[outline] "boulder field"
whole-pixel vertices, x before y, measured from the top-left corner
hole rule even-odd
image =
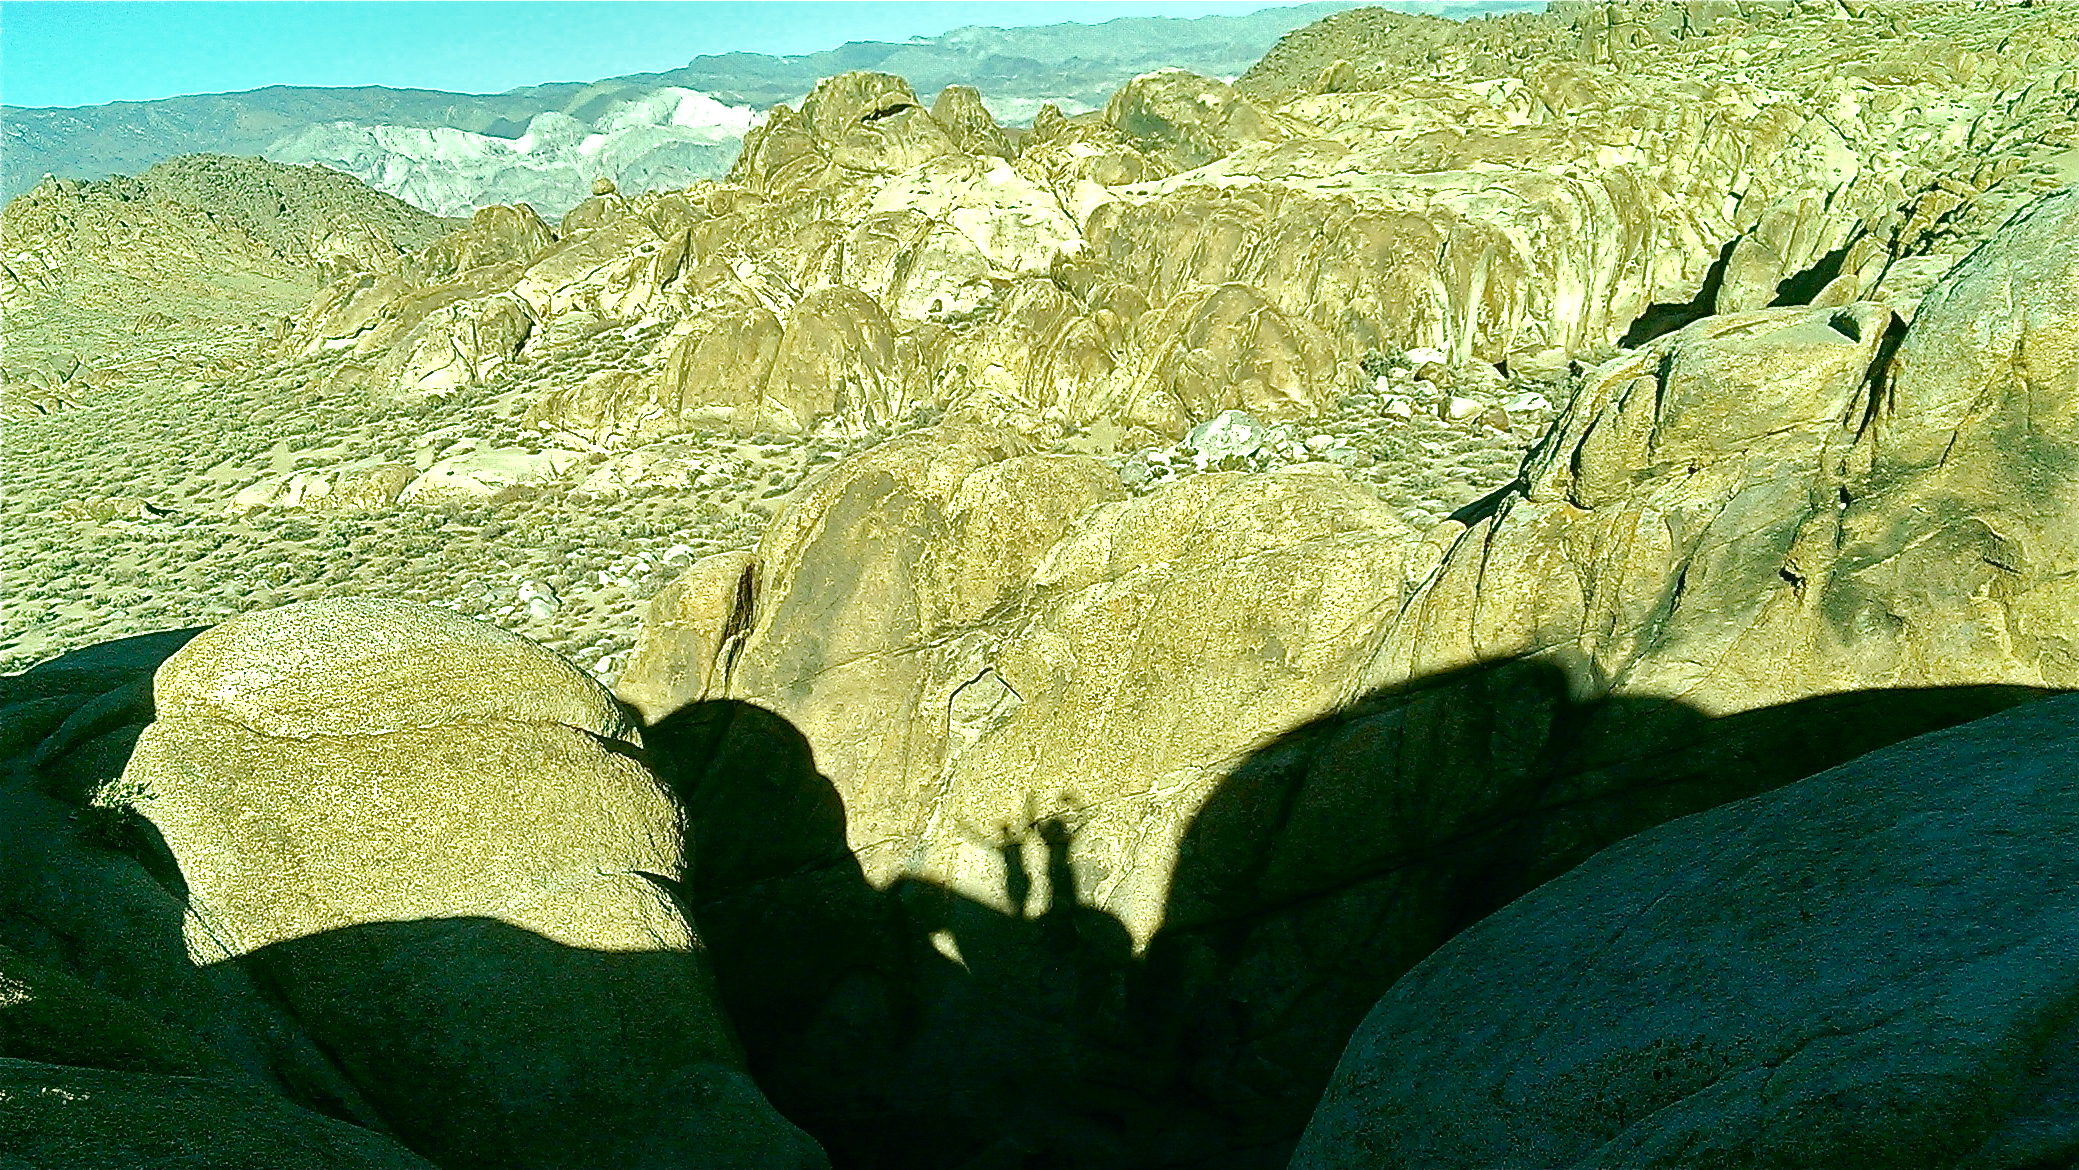
[[[343,439],[212,481],[225,523],[353,514],[366,542],[441,509],[608,509],[725,490],[713,444],[811,451],[797,479],[734,511],[743,539],[677,544],[625,656],[576,662],[441,598],[321,597],[76,648],[0,679],[0,1154],[40,1166],[1228,1170],[1517,1165],[2060,1165],[2076,1157],[2071,825],[2079,802],[2079,168],[2079,26],[2068,7],[1814,3],[1577,5],[1462,24],[1358,9],[1303,28],[1233,84],[1168,70],[1135,79],[1098,112],[1003,127],[961,86],[926,102],[891,74],[842,73],[754,128],[729,177],[669,193],[598,192],[553,226],[526,207],[490,207],[431,243],[323,251],[323,282],[277,343],[327,412],[351,397],[424,425],[399,451]],[[1506,437],[1501,464],[1411,501],[1367,434],[1440,460],[1451,436]],[[578,608],[575,583],[526,580],[508,625]],[[54,420],[99,410],[77,368],[34,383]],[[80,191],[54,185],[8,215],[59,221]],[[504,562],[531,535],[485,519],[481,555]],[[8,312],[48,292],[10,252]],[[142,498],[97,524],[155,525],[171,510]]]
[[[1991,1165],[2031,1165],[2060,1149],[2061,987],[2025,955],[2063,945],[2042,912],[1965,913],[2025,882],[2057,906],[2056,819],[2071,814],[2069,701],[2030,702],[2075,688],[2073,457],[2079,449],[2079,197],[2065,191],[2027,207],[1930,289],[1910,326],[1876,302],[1711,315],[1592,370],[1508,487],[1429,533],[1412,529],[1330,466],[1196,475],[1136,496],[1096,457],[1035,453],[1015,430],[943,423],[844,460],[776,517],[756,549],[701,560],[657,600],[618,697],[525,638],[410,602],[338,598],[72,654],[8,680],[5,1121],[53,1159],[128,1156],[95,1134],[192,1159],[164,1106],[227,1115],[252,1158],[436,1166],[847,1165],[1281,1165],[1300,1136],[1300,1166],[1746,1154],[1913,1158],[1923,1130]],[[1553,994],[1606,1004],[1648,964],[1693,973],[1637,1009],[1567,1010],[1553,1031]],[[1478,1037],[1485,1062],[1529,1045],[1499,1089],[1449,1051]],[[1450,990],[1504,963],[1518,999]],[[1605,916],[1631,939],[1576,971]],[[1948,1054],[1902,1089],[1890,1077],[1926,1045]],[[1887,913],[1937,933],[1887,951]],[[1697,926],[1737,933],[1754,958],[1732,957]],[[1916,861],[1940,839],[1995,850]]]
[[[1134,79],[1098,111],[1070,119],[1044,109],[1028,129],[1004,130],[965,86],[926,102],[895,75],[853,72],[828,79],[751,131],[729,176],[665,194],[596,194],[550,228],[526,208],[484,208],[469,228],[422,255],[343,274],[311,304],[289,344],[309,354],[342,352],[375,393],[410,397],[501,384],[499,370],[612,330],[641,336],[632,360],[529,394],[540,426],[596,443],[634,446],[700,428],[793,434],[884,426],[924,409],[1049,437],[1104,422],[1171,439],[1223,409],[1304,418],[1346,394],[1368,355],[1434,348],[1439,380],[1478,388],[1483,371],[1640,341],[1707,314],[1877,298],[1906,308],[1950,260],[2069,165],[2075,95],[2069,13],[1750,3],[1700,17],[1600,5],[1457,24],[1362,10],[1302,29],[1235,85],[1170,69]],[[1345,53],[1303,81],[1295,58]]]
[[[705,560],[660,598],[619,690],[664,734],[650,745],[722,818],[694,832],[738,836],[777,724],[804,795],[843,806],[845,842],[805,843],[793,870],[722,844],[750,870],[695,885],[757,891],[696,908],[715,945],[722,993],[779,1100],[805,1118],[854,1100],[868,1068],[917,1067],[874,1114],[975,1110],[974,1074],[941,1052],[1001,1029],[1005,1064],[1118,1069],[1106,1093],[1133,1106],[1092,1157],[1080,1087],[1041,1109],[1023,1089],[971,1125],[981,1134],[1018,1133],[1049,1157],[1124,1167],[1273,1147],[1304,1120],[1345,1038],[1380,992],[1458,930],[1633,832],[1790,782],[1892,741],[2079,684],[2079,498],[2071,489],[2079,443],[2079,196],[2067,191],[2029,206],[1931,289],[1911,326],[1877,303],[1708,316],[1593,371],[1507,487],[1428,533],[1412,531],[1332,472],[1202,477],[1127,499],[1090,458],[1024,455],[1003,435],[943,426],[847,461],[775,520],[756,551]],[[889,1014],[874,1023],[885,1053],[860,1044],[858,978],[822,980],[826,967],[874,971],[876,1003],[931,975],[889,957],[921,939],[979,988],[954,1035]],[[840,871],[880,934],[829,935],[816,917]],[[873,1129],[851,1156],[875,1165],[883,1138]]]

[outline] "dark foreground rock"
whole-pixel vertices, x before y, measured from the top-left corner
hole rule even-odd
[[[1426,1166],[2056,1166],[2079,1158],[2079,792],[2079,697],[2058,698],[1911,740],[1763,796],[1673,822],[1619,844],[1465,932],[1395,984],[1359,1030],[1303,1140],[1293,1170]]]
[[[309,1112],[261,1088],[196,1078],[59,1066],[0,1058],[0,1167],[42,1170],[373,1170],[434,1170],[433,1166],[387,1138],[364,1129]]]
[[[0,871],[8,912],[0,953],[0,1049],[0,1126],[35,1136],[33,1166],[419,1166],[406,1147],[443,1167],[564,1169],[678,1167],[804,1170],[828,1164],[813,1142],[774,1112],[748,1074],[680,900],[686,869],[680,808],[641,764],[640,737],[608,693],[560,657],[498,628],[407,602],[342,598],[237,619],[192,637],[148,674],[120,655],[83,653],[81,668],[20,689],[56,691],[77,709],[6,770],[9,837],[27,863]],[[223,1116],[231,1162],[212,1163],[171,1118]],[[87,700],[96,662],[119,687]]]

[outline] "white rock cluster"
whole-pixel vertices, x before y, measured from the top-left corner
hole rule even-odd
[[[745,135],[763,116],[748,107],[728,105],[700,92],[679,87],[663,87],[647,95],[616,103],[589,125],[565,113],[550,111],[535,116],[520,137],[510,139],[447,127],[432,128],[333,122],[307,127],[277,140],[262,153],[276,162],[324,165],[353,175],[369,185],[439,215],[460,217],[493,203],[528,202],[544,215],[558,216],[591,194],[594,181],[602,176],[629,190],[674,188],[726,172]]]

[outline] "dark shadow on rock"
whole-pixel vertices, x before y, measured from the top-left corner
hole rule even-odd
[[[37,665],[17,675],[0,676],[0,754],[11,761],[19,757],[31,768],[48,773],[42,784],[52,795],[77,800],[91,785],[121,772],[137,731],[155,718],[151,681],[159,664],[208,627],[195,627],[123,638],[79,649]],[[94,751],[96,741],[111,736],[118,741]]]
[[[1847,692],[1712,719],[1677,700],[1572,698],[1568,675],[1549,663],[1519,660],[1423,679],[1292,731],[1251,755],[1199,812],[1181,846],[1164,927],[1145,955],[1146,1002],[1167,1006],[1184,1084],[1208,1087],[1240,1144],[1265,1151],[1253,1165],[1282,1168],[1349,1035],[1393,980],[1461,930],[1618,840],[1666,821],[1777,788],[1899,740],[1975,719],[2051,693],[2018,685]]]
[[[807,1168],[822,1164],[821,1154],[774,1116],[741,1066],[733,1033],[715,1007],[710,979],[691,954],[667,950],[608,953],[572,947],[491,918],[459,918],[360,925],[278,943],[234,959],[197,966],[186,948],[188,887],[166,843],[149,820],[89,802],[96,787],[120,777],[153,710],[151,684],[155,668],[198,631],[181,631],[92,647],[3,681],[10,703],[68,704],[7,754],[0,784],[0,949],[6,963],[39,964],[80,982],[155,1028],[169,1050],[211,1053],[223,1061],[218,1077],[398,1140],[451,1170],[478,1167]],[[0,1027],[0,1056],[112,1069],[139,1059],[116,1011],[77,1032],[65,1050],[23,1049]]]
[[[1725,242],[1707,269],[1697,293],[1688,303],[1664,302],[1650,304],[1633,322],[1619,341],[1619,346],[1626,349],[1636,348],[1716,312],[1715,305],[1725,279],[1730,260],[1741,238],[1737,236]]]
[[[734,1040],[715,1010],[705,974],[691,954],[672,951],[606,952],[570,946],[492,918],[461,917],[363,924],[270,944],[238,960],[285,1003],[408,1146],[449,1170],[592,1166],[668,1170],[695,1164],[720,1170],[816,1165],[821,1158],[770,1115],[753,1081],[735,1066]]]
[[[1287,733],[1250,754],[1197,814],[1182,844],[1162,930],[1139,957],[1116,918],[1075,899],[1068,826],[1055,821],[1020,827],[1045,844],[1048,874],[1007,864],[1009,906],[1043,880],[1053,894],[1044,914],[1019,916],[912,877],[876,890],[845,846],[843,803],[798,730],[776,713],[737,700],[694,703],[647,730],[653,762],[686,803],[695,840],[694,913],[757,1077],[782,1111],[822,1142],[840,1168],[1282,1168],[1349,1035],[1393,980],[1461,929],[1619,839],[1657,823],[1778,787],[1897,740],[1977,718],[2046,693],[2010,686],[1841,693],[1715,719],[1673,700],[1577,699],[1566,671],[1543,661],[1477,666],[1390,690]]]
[[[1982,716],[2042,694],[2022,686],[1850,692],[1714,719],[1674,700],[1581,699],[1567,671],[1525,660],[1469,669],[1387,690],[1265,743],[1235,768],[1193,819],[1181,846],[1162,929],[1139,956],[1116,918],[1078,898],[1071,824],[1057,818],[1001,827],[1008,911],[917,878],[875,888],[846,844],[845,807],[799,731],[778,714],[738,701],[697,702],[646,729],[649,761],[681,799],[692,829],[694,870],[681,888],[705,941],[720,996],[765,1094],[845,1167],[968,1170],[1020,1167],[1266,1169],[1283,1166],[1347,1038],[1386,987],[1456,932],[1611,843],[1657,823],[1774,788],[1897,740]],[[715,1067],[665,1044],[627,1056],[625,1038],[702,1033],[680,954],[584,952],[486,918],[365,925],[277,944],[238,961],[195,969],[181,948],[182,889],[161,843],[86,821],[62,799],[120,774],[150,706],[131,694],[74,723],[90,702],[138,685],[189,631],[81,652],[5,682],[8,710],[39,701],[45,744],[70,722],[78,734],[33,772],[17,744],[0,795],[0,941],[191,1031],[303,1105],[378,1129],[392,1128],[456,1164],[475,1164],[428,1134],[446,1127],[517,1165],[539,1136],[528,1123],[573,1106],[600,1115],[569,1142],[604,1142],[644,1133],[665,1149],[679,1100],[713,1090],[675,1076]],[[454,1101],[494,1102],[458,1129]],[[586,1096],[593,1084],[621,1086],[619,1104]]]
[[[1055,818],[1009,828],[1002,843],[1008,859],[1036,840],[1049,858],[1045,874],[1011,866],[1021,905],[1044,887],[1047,909],[1029,916],[1009,914],[926,881],[906,879],[880,890],[867,881],[846,843],[843,805],[796,727],[753,703],[714,700],[683,709],[645,730],[653,763],[686,805],[693,834],[692,913],[709,950],[724,1004],[745,1042],[753,1071],[780,1110],[813,1134],[831,1134],[838,1164],[918,1168],[1129,1164],[1136,1098],[1118,1091],[1148,1063],[1130,1044],[1131,939],[1116,918],[1077,901],[1069,857],[1071,828]]]
[[[206,626],[119,639],[74,651],[0,681],[0,720],[13,721],[25,706],[44,715],[36,736],[13,737],[0,765],[0,944],[116,998],[196,1045],[220,1053],[250,1082],[272,1086],[290,1100],[328,1116],[385,1132],[380,1119],[297,1024],[235,963],[198,968],[188,957],[184,933],[188,887],[158,828],[126,809],[97,808],[88,801],[96,788],[121,776],[146,725],[156,716],[151,685],[157,667]]]

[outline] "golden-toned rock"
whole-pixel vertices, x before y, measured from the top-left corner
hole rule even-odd
[[[961,151],[973,155],[992,155],[1008,159],[1015,158],[1017,152],[994,118],[983,104],[978,90],[970,86],[952,85],[944,88],[934,101],[930,112],[933,119],[940,124]]]
[[[773,1113],[749,1078],[697,954],[697,940],[668,890],[686,874],[679,809],[661,785],[635,760],[635,735],[611,697],[570,664],[512,634],[425,606],[349,600],[307,603],[237,619],[195,638],[156,672],[158,713],[122,774],[94,799],[150,821],[187,885],[189,952],[199,962],[239,962],[257,969],[401,1138],[446,1166],[626,1164],[670,1156],[735,1167],[823,1166],[814,1144]]]
[[[818,420],[837,415],[870,423],[890,421],[908,413],[906,395],[896,376],[894,337],[886,315],[877,303],[859,291],[841,286],[810,293],[789,316],[765,387],[764,402],[774,426],[801,432]]]
[[[648,722],[657,723],[677,712],[723,691],[728,674],[749,633],[757,602],[758,572],[754,555],[742,550],[702,558],[652,599],[644,618],[645,637],[624,670],[616,692]]]
[[[1381,502],[1331,473],[1264,477],[1206,476],[1127,502],[1112,472],[1087,457],[1012,455],[1013,445],[985,432],[957,429],[895,441],[846,463],[775,521],[756,558],[756,586],[733,595],[756,599],[752,631],[731,661],[726,692],[714,691],[715,669],[690,666],[687,645],[718,656],[719,639],[656,613],[622,689],[629,695],[692,694],[687,678],[707,678],[699,691],[765,704],[803,729],[847,802],[853,839],[876,881],[916,871],[994,905],[1003,901],[1001,857],[928,825],[1009,823],[1026,800],[1111,810],[1089,823],[1072,856],[1113,877],[1089,895],[1144,940],[1160,925],[1163,884],[1188,815],[1224,760],[1258,737],[1324,710],[1320,684],[1355,665],[1344,638],[1381,599],[1398,596],[1401,546],[1411,535]],[[945,723],[946,706],[984,674],[1015,699],[993,705],[1003,720],[962,730]],[[719,613],[722,568],[702,568],[686,589]]]
[[[476,210],[467,226],[435,241],[419,255],[417,267],[426,280],[449,279],[477,268],[529,261],[547,249],[557,237],[531,208],[523,204],[516,206],[495,205]]]
[[[892,174],[958,149],[947,132],[920,104],[906,82],[889,74],[853,71],[825,79],[804,99],[802,115],[821,149],[835,165],[848,170]]]
[[[1136,349],[1154,357],[1124,412],[1127,419],[1164,433],[1179,433],[1193,422],[1230,409],[1243,409],[1273,417],[1297,417],[1315,414],[1337,395],[1332,342],[1304,320],[1287,320],[1251,286],[1233,283],[1179,298],[1166,309],[1137,322]]]
[[[1115,93],[1105,108],[1104,119],[1127,137],[1141,152],[1161,159],[1178,171],[1189,170],[1224,156],[1244,142],[1278,142],[1293,133],[1290,123],[1259,107],[1226,84],[1175,68],[1139,76]]]

